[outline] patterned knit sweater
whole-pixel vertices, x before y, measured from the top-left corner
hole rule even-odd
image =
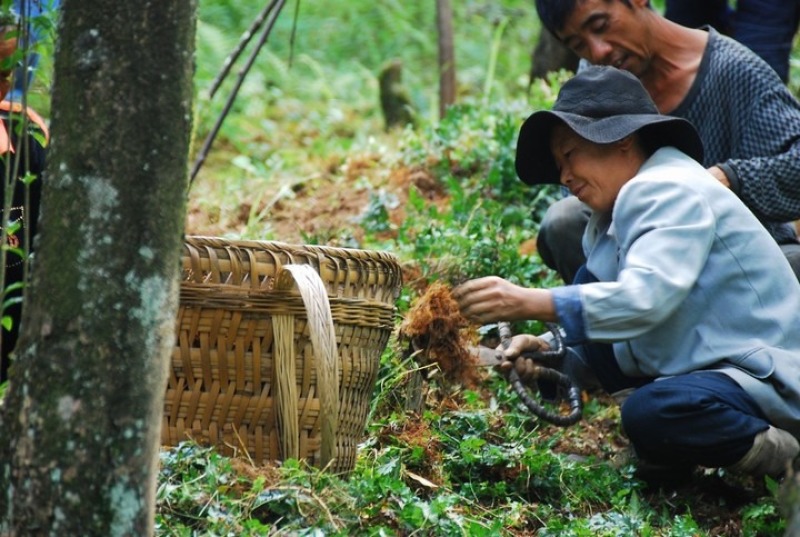
[[[684,101],[670,114],[690,120],[698,130],[705,148],[704,167],[718,165],[727,173],[732,189],[761,221],[778,243],[796,242],[797,238],[792,226],[786,222],[800,219],[800,105],[768,64],[741,44],[719,33],[712,28],[706,28],[711,35],[695,81]]]

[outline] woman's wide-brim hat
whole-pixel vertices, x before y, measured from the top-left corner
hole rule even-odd
[[[550,147],[550,140],[553,127],[559,123],[565,124],[582,138],[598,144],[609,144],[620,140],[634,133],[639,133],[649,148],[653,149],[665,146],[673,146],[702,163],[703,153],[702,143],[694,126],[685,119],[660,114],[655,104],[639,80],[629,72],[606,66],[592,66],[583,70],[563,85],[551,111],[535,111],[522,125],[518,139],[516,153],[516,171],[521,180],[529,185],[559,183],[559,174]]]

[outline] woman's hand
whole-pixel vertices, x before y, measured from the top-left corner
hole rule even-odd
[[[505,375],[514,367],[520,377],[524,381],[529,377],[533,376],[536,365],[534,361],[529,358],[522,357],[522,353],[531,353],[539,351],[549,350],[550,348],[546,341],[541,338],[532,335],[522,334],[513,337],[509,343],[508,348],[504,349],[502,345],[497,347],[498,354],[502,357],[502,361],[495,367],[498,371]]]
[[[467,281],[453,290],[453,296],[457,302],[462,315],[471,321],[483,324],[495,322],[517,320],[525,317],[520,317],[521,304],[524,289],[498,277],[492,276]]]
[[[546,290],[521,287],[501,278],[495,276],[491,276],[468,281],[454,289],[452,295],[457,302],[462,315],[473,323],[484,324],[505,321],[532,320],[551,321],[556,320],[551,294]]]

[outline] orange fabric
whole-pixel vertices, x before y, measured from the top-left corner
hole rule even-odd
[[[39,128],[44,135],[46,142],[49,142],[49,130],[44,120],[39,114],[29,107],[25,107],[24,110],[29,120]],[[10,137],[6,125],[0,121],[0,153],[10,152],[14,154],[15,150],[11,142]],[[23,111],[23,107],[20,103],[5,101],[0,101],[0,112],[5,112],[21,114]]]
[[[10,152],[14,153],[14,149],[11,144],[7,129],[4,123],[0,121],[0,154],[4,154],[10,151]]]

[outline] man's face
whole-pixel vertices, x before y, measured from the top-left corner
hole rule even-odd
[[[631,7],[618,0],[578,0],[574,9],[557,35],[566,45],[578,55],[596,65],[608,65],[627,70],[640,77],[648,66],[651,57],[650,46],[640,18],[643,9],[647,9],[647,0],[631,0]]]
[[[634,151],[634,140],[631,136],[612,144],[596,144],[581,137],[564,124],[558,124],[553,129],[550,141],[550,148],[559,171],[561,184],[568,188],[571,193],[594,210],[600,212],[607,212],[611,210],[622,186],[636,174],[642,163],[638,152]]]

